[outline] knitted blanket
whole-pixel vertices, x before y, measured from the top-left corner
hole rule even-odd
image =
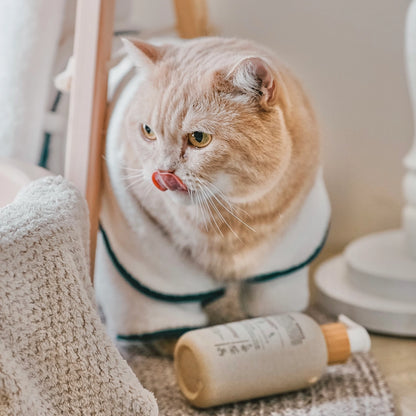
[[[0,416],[109,415],[140,415],[153,416],[158,414],[157,406],[153,395],[143,388],[136,377],[108,338],[101,323],[94,304],[92,287],[89,280],[88,237],[89,226],[86,204],[77,190],[60,177],[49,177],[34,182],[21,192],[13,203],[0,210]]]

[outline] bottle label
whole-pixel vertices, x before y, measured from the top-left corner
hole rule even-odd
[[[293,347],[302,344],[305,339],[305,335],[301,327],[294,316],[288,314],[277,316],[259,318],[231,323],[224,325],[213,327],[210,330],[214,337],[214,346],[216,350],[216,354],[220,357],[232,355],[241,355],[253,351],[259,351],[276,347],[280,348]]]

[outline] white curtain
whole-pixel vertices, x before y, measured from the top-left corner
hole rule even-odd
[[[0,156],[9,157],[14,157],[34,163],[38,161],[41,146],[45,111],[47,106],[52,67],[60,35],[65,6],[65,0],[2,0],[0,4]]]

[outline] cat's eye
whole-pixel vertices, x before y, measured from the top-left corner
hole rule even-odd
[[[210,134],[198,131],[194,131],[196,132],[190,133],[188,135],[188,142],[195,147],[201,148],[207,146],[212,140],[212,135]]]
[[[141,126],[141,130],[144,137],[149,140],[154,140],[156,139],[156,135],[154,131],[151,128],[151,127],[146,124],[142,124]]]

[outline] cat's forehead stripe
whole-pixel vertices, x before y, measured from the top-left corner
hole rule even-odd
[[[175,134],[178,130],[182,130],[183,121],[198,114],[205,114],[206,110],[200,92],[197,94],[197,87],[194,83],[199,81],[190,77],[185,76],[180,71],[174,70],[166,77],[165,81],[159,89],[155,106],[152,111],[151,120],[153,126],[161,135],[170,135]]]
[[[152,116],[152,121],[162,135],[174,135],[182,126],[182,121],[186,113],[187,103],[186,97],[182,94],[178,92],[179,88],[172,82],[166,89],[160,92],[160,99],[158,104],[154,109]]]

